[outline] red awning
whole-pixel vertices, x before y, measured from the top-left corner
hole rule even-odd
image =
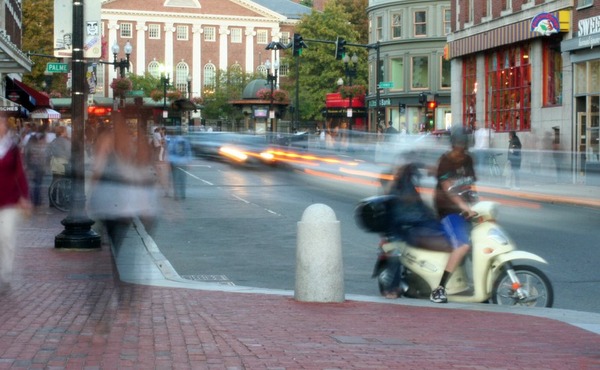
[[[38,108],[52,108],[53,106],[49,97],[24,83],[6,76],[5,78],[6,84],[6,93],[5,97],[14,102],[22,106],[29,111],[32,111]]]

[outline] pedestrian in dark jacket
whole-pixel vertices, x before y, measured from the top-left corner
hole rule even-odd
[[[507,177],[507,186],[517,190],[520,186],[520,178],[521,156],[521,151],[522,145],[515,131],[510,131],[509,136],[509,142],[507,158],[510,163],[511,170]]]
[[[34,206],[36,207],[42,205],[42,198],[41,193],[42,189],[42,185],[46,171],[47,166],[46,153],[46,143],[45,134],[41,126],[33,135],[31,135],[25,147],[24,153],[26,166],[28,171],[31,184],[31,199]]]

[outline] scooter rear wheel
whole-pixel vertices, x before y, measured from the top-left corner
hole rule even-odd
[[[532,266],[523,265],[513,267],[521,285],[522,289],[528,293],[526,299],[520,299],[512,286],[512,282],[506,272],[502,273],[495,282],[493,287],[491,300],[494,304],[503,305],[511,305],[541,307],[551,307],[553,303],[553,288],[547,276],[540,270]]]

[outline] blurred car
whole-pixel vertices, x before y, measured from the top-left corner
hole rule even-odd
[[[253,167],[274,164],[273,157],[269,152],[269,148],[265,135],[242,134],[226,132],[195,132],[188,135],[195,156],[200,157],[224,161],[237,165]]]

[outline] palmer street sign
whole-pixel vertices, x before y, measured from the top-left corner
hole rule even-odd
[[[46,70],[46,72],[53,73],[67,73],[68,71],[68,64],[66,63],[59,63],[55,62],[57,63],[47,63]]]

